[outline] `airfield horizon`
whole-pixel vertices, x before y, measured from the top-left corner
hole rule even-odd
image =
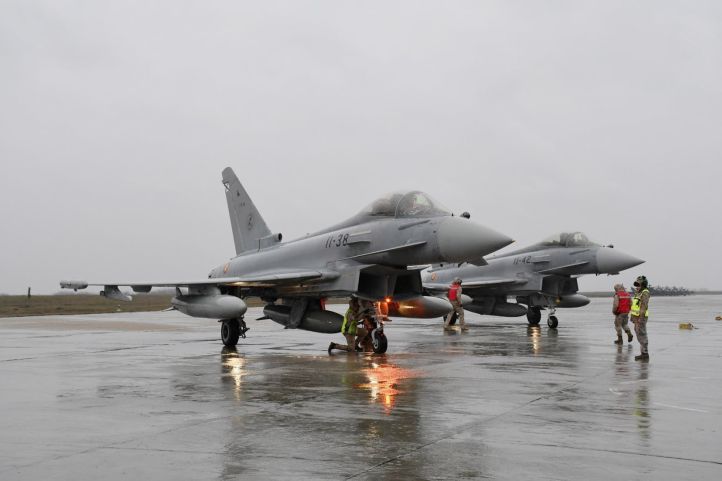
[[[124,312],[145,312],[160,311],[171,306],[171,300],[174,295],[170,289],[163,293],[135,294],[132,302],[125,302],[108,299],[95,293],[86,292],[82,293],[73,293],[61,292],[49,295],[33,295],[29,298],[25,295],[14,295],[0,294],[0,318],[35,316],[92,314]],[[603,291],[579,292],[589,298],[599,298],[612,297],[613,291]],[[265,304],[257,299],[247,299],[248,307],[260,307]],[[326,300],[326,304],[341,304],[347,302],[345,298],[331,298]],[[695,291],[692,295],[720,295],[722,291]]]

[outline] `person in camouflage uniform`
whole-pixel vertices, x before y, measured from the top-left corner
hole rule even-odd
[[[614,289],[615,291],[612,311],[615,316],[614,326],[617,334],[617,339],[613,342],[619,345],[623,344],[623,331],[626,332],[628,338],[628,342],[632,342],[633,336],[628,325],[629,318],[629,314],[631,307],[631,297],[622,284],[615,284]]]
[[[634,283],[636,293],[633,298],[630,312],[631,316],[631,320],[634,324],[636,336],[640,346],[641,354],[635,357],[635,360],[649,360],[647,326],[649,312],[648,308],[650,297],[647,278],[640,275]]]
[[[455,314],[458,316],[459,323],[462,331],[467,331],[469,330],[465,323],[463,307],[461,303],[462,287],[461,288],[462,278],[456,277],[452,282],[448,292],[447,296],[453,308],[453,310],[445,317],[444,328],[446,330],[452,330],[451,322]]]

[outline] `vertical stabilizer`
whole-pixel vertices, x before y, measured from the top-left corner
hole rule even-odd
[[[231,222],[236,252],[238,254],[250,250],[255,250],[259,248],[259,239],[269,237],[271,233],[261,215],[231,168],[227,166],[222,173],[222,180],[225,190]]]

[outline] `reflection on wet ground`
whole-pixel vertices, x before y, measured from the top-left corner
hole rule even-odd
[[[478,478],[511,479],[593,479],[617,477],[640,479],[718,478],[722,468],[720,441],[722,359],[719,355],[722,324],[714,321],[722,298],[713,296],[681,299],[655,299],[655,318],[649,325],[651,362],[634,362],[638,344],[615,346],[613,323],[606,300],[595,300],[584,309],[561,310],[558,332],[543,326],[528,327],[523,319],[499,319],[469,315],[470,332],[444,332],[435,321],[399,320],[388,328],[390,347],[387,355],[325,353],[331,336],[284,330],[272,323],[253,323],[252,335],[235,349],[223,348],[217,339],[216,326],[171,312],[92,316],[92,332],[78,315],[61,330],[50,333],[41,328],[50,320],[18,320],[0,326],[0,378],[3,382],[0,429],[0,479],[61,479],[99,477],[103,479],[443,479]],[[144,326],[167,325],[167,330],[117,329],[117,324]],[[679,331],[680,320],[691,321],[700,329]]]
[[[370,366],[361,370],[367,379],[367,383],[359,384],[357,387],[368,390],[371,400],[380,403],[384,406],[386,414],[389,414],[394,405],[395,397],[413,388],[408,381],[421,375],[413,370],[402,368],[387,362],[384,358],[387,356],[379,356],[381,359],[371,355],[366,355],[366,361]]]

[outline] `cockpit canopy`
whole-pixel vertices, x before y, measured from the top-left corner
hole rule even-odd
[[[562,232],[549,237],[540,242],[540,245],[548,247],[582,247],[595,246],[597,244],[589,240],[585,234],[581,232]]]
[[[420,191],[407,191],[405,192],[397,192],[389,194],[374,201],[361,211],[360,215],[379,217],[395,217],[400,218],[446,216],[451,215],[451,212],[434,200],[427,194]]]

